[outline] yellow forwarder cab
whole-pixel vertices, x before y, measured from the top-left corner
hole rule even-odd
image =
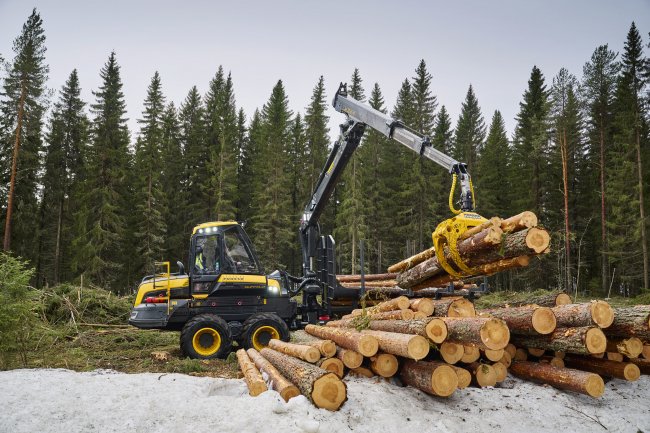
[[[134,306],[131,313],[129,323],[139,328],[154,329],[181,330],[180,345],[184,355],[194,358],[210,358],[225,357],[231,350],[233,339],[243,347],[261,349],[272,337],[288,341],[290,336],[288,326],[296,315],[297,305],[281,282],[281,275],[277,271],[267,276],[261,266],[249,238],[241,225],[234,221],[202,223],[193,229],[190,245],[188,271],[178,261],[179,271],[170,275],[168,262],[159,264],[165,267],[165,272],[145,277],[139,285]]]

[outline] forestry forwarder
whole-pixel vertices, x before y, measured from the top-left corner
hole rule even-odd
[[[183,355],[195,358],[210,358],[225,357],[231,350],[233,341],[246,348],[262,349],[273,338],[289,341],[289,328],[298,329],[309,323],[324,323],[333,315],[347,313],[358,306],[364,291],[342,287],[336,279],[335,242],[331,235],[322,235],[318,221],[344,169],[360,142],[367,125],[449,170],[453,177],[449,200],[450,209],[456,216],[441,223],[432,236],[439,262],[452,276],[472,276],[472,270],[463,264],[456,250],[456,241],[463,232],[486,221],[474,212],[473,186],[466,166],[432,147],[429,137],[413,132],[400,122],[347,95],[346,85],[341,84],[333,100],[334,109],[347,115],[347,122],[341,126],[341,132],[331,151],[301,220],[299,232],[303,263],[303,276],[298,278],[278,269],[267,276],[257,258],[255,250],[242,225],[234,221],[208,222],[195,227],[190,239],[189,272],[178,262],[179,272],[171,274],[169,261],[155,264],[164,267],[164,272],[144,277],[139,286],[129,322],[136,327],[150,329],[181,330],[180,345]],[[460,210],[455,209],[453,199],[456,183],[460,183]],[[334,300],[352,300],[352,306],[333,306]],[[446,245],[451,253],[453,264],[446,262],[443,249]],[[299,302],[293,297],[302,294]]]

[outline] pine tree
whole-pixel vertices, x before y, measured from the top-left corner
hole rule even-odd
[[[451,187],[451,178],[449,173],[440,167],[437,167],[436,171],[432,175],[432,190],[436,192],[432,197],[433,199],[430,206],[432,221],[432,227],[435,229],[439,223],[450,217],[450,212],[448,202],[448,193]],[[454,147],[454,132],[451,119],[445,106],[443,104],[437,116],[432,137],[432,145],[438,150],[450,156]]]
[[[255,244],[257,245],[261,260],[267,269],[286,266],[289,260],[289,252],[295,245],[293,236],[295,225],[291,220],[290,210],[291,206],[289,175],[286,169],[287,151],[287,145],[290,141],[290,133],[292,112],[288,109],[288,101],[282,81],[280,79],[274,87],[270,98],[264,106],[261,114],[262,118],[261,139],[256,166],[257,173],[264,173],[265,182],[258,184],[254,193],[255,211]]]
[[[125,266],[123,257],[129,257],[126,250],[126,216],[131,212],[127,200],[129,193],[127,181],[131,163],[131,155],[128,150],[129,142],[129,133],[124,116],[126,112],[119,65],[113,51],[100,73],[102,83],[98,91],[94,93],[96,101],[91,107],[93,115],[91,144],[89,148],[88,175],[84,190],[83,207],[78,213],[78,236],[74,242],[75,257],[73,267],[76,272],[84,272],[93,283],[108,287],[115,287],[117,282],[127,282],[133,270],[130,265]]]
[[[237,121],[237,196],[238,200],[236,205],[237,211],[236,219],[239,221],[245,222],[250,214],[250,206],[252,190],[249,188],[250,182],[250,178],[252,174],[250,161],[251,159],[251,151],[246,118],[246,115],[241,107],[238,112]]]
[[[515,212],[510,206],[510,197],[508,193],[510,189],[509,180],[507,174],[509,170],[510,154],[509,144],[503,118],[499,110],[495,110],[491,122],[488,135],[481,153],[476,174],[477,209],[481,215],[506,217]]]
[[[485,139],[486,130],[483,117],[471,84],[470,84],[465,100],[462,105],[455,132],[455,138],[453,155],[459,160],[466,163],[470,172],[477,170],[477,164],[482,147]]]
[[[73,214],[80,205],[79,193],[86,176],[84,170],[86,149],[88,142],[88,131],[89,123],[84,110],[85,104],[80,97],[81,91],[77,72],[75,68],[60,91],[59,100],[55,103],[49,125],[49,131],[46,137],[47,146],[45,156],[44,172],[41,182],[43,186],[43,198],[41,204],[41,217],[39,235],[39,253],[37,263],[37,284],[56,284],[71,277],[68,271],[71,239],[73,235]]]
[[[247,131],[245,139],[241,147],[240,154],[240,165],[238,173],[239,179],[238,185],[239,189],[238,194],[240,201],[238,208],[240,212],[240,220],[252,222],[254,216],[253,195],[262,179],[257,175],[258,171],[255,168],[261,143],[261,130],[262,120],[259,110],[255,110]],[[248,236],[253,237],[254,225],[247,227]]]
[[[21,33],[13,42],[14,59],[7,68],[0,104],[0,179],[2,179],[0,191],[7,204],[3,213],[4,240],[2,248],[6,251],[13,250],[16,254],[28,259],[36,259],[37,243],[33,241],[38,225],[37,183],[40,166],[39,156],[42,146],[42,130],[47,94],[45,86],[49,69],[45,61],[45,37],[40,14],[34,9],[24,24]],[[12,236],[15,241],[12,248]]]
[[[598,186],[600,194],[598,215],[600,215],[600,264],[601,282],[600,287],[602,294],[607,293],[609,285],[609,265],[607,253],[608,248],[607,235],[606,188],[605,184],[607,161],[606,156],[609,152],[612,140],[613,102],[617,75],[620,69],[620,65],[617,61],[617,54],[610,50],[606,44],[597,48],[592,55],[590,61],[586,63],[583,69],[583,86],[589,118],[588,128],[589,132],[588,139],[589,150],[588,154],[591,158],[593,166],[598,166]]]
[[[305,196],[307,192],[304,186],[303,178],[306,168],[305,149],[305,135],[304,126],[301,115],[297,113],[291,124],[290,140],[287,150],[287,165],[289,173],[289,182],[291,203],[290,210],[290,217],[292,222],[300,221],[304,208],[306,199]],[[302,271],[301,266],[302,257],[297,247],[290,249],[289,260],[287,264],[290,273],[296,274]],[[299,240],[297,231],[294,232],[292,237],[297,246]]]
[[[210,154],[205,143],[205,115],[201,98],[195,85],[190,90],[180,108],[180,136],[181,144],[184,150],[186,170],[184,174],[184,183],[186,187],[184,193],[187,200],[187,219],[183,231],[189,239],[192,228],[196,225],[210,220],[210,203],[211,203],[209,166],[210,160]]]
[[[151,80],[144,103],[144,110],[138,122],[141,126],[140,132],[135,149],[135,179],[134,183],[135,195],[135,211],[137,215],[134,234],[137,247],[138,274],[148,274],[154,272],[154,262],[162,260],[165,246],[166,228],[164,216],[165,199],[162,182],[163,152],[162,144],[163,134],[163,116],[165,104],[165,99],[162,93],[161,80],[157,71]]]

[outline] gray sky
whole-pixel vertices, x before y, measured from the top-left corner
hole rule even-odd
[[[179,105],[194,83],[203,94],[220,64],[233,75],[238,106],[243,107],[248,117],[266,102],[277,79],[284,81],[293,111],[304,111],[318,77],[324,74],[328,103],[341,81],[348,81],[355,66],[360,69],[367,95],[375,81],[379,83],[389,107],[393,106],[399,86],[405,77],[412,77],[419,60],[423,58],[433,76],[432,89],[440,104],[446,105],[455,124],[469,84],[473,84],[487,125],[495,108],[502,111],[510,135],[514,129],[514,119],[533,64],[539,66],[549,83],[563,65],[580,77],[583,65],[597,46],[606,43],[613,49],[621,52],[630,23],[635,20],[646,46],[650,29],[650,0],[607,1],[597,0],[420,1],[231,1],[136,1],[110,0],[46,1],[0,0],[0,55],[12,59],[11,44],[34,6],[38,8],[44,21],[50,77],[48,86],[58,91],[73,68],[78,68],[85,101],[94,101],[91,91],[100,86],[99,71],[113,49],[121,66],[131,132],[135,134],[147,87],[155,70],[160,72],[166,97]],[[329,108],[331,138],[335,138],[342,115]]]

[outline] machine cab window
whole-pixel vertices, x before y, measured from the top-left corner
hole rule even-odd
[[[228,228],[224,233],[224,260],[222,272],[234,274],[257,274],[260,272],[253,255],[237,227]]]
[[[194,274],[215,275],[222,272],[221,266],[220,235],[216,234],[207,234],[209,235],[199,236],[196,239],[194,254],[194,261],[193,268]]]

